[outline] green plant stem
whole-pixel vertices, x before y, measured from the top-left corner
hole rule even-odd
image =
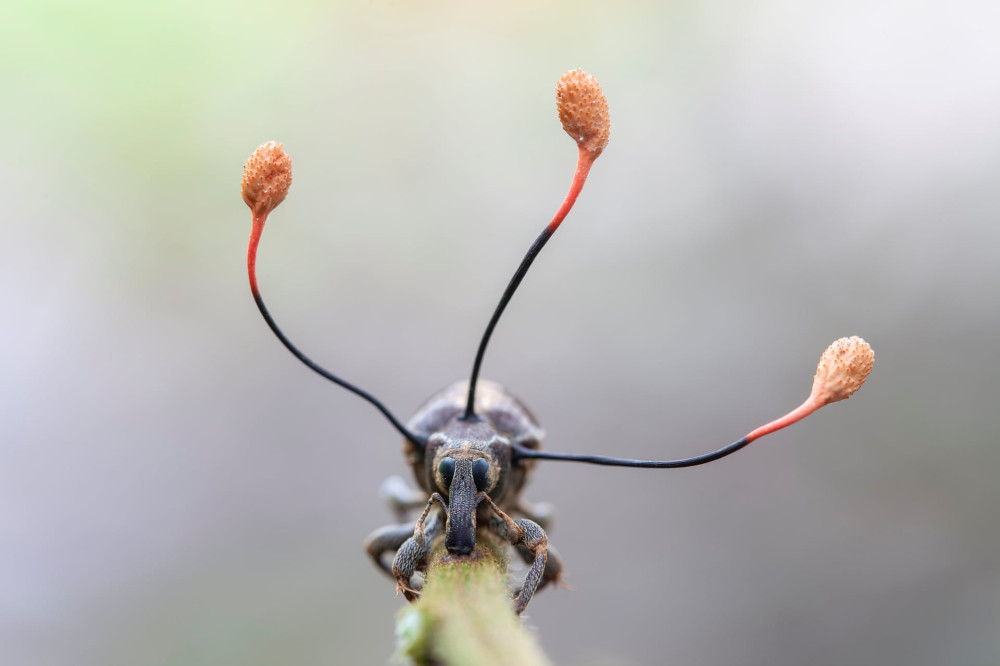
[[[534,637],[522,627],[520,619],[515,615],[506,582],[506,560],[497,546],[480,539],[473,556],[452,560],[440,543],[432,555],[421,599],[401,611],[397,624],[398,656],[406,662],[422,666],[550,666],[551,662],[542,653]]]

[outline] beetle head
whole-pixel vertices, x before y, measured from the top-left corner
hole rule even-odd
[[[502,492],[510,458],[505,453],[509,451],[510,442],[484,421],[455,421],[447,428],[432,435],[428,440],[428,452],[433,462],[428,471],[432,478],[432,485],[445,499],[448,506],[445,545],[449,552],[455,554],[468,554],[474,549],[476,541],[476,516],[481,493],[490,494],[498,490]]]

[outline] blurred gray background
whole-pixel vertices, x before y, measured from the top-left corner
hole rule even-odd
[[[861,393],[722,462],[684,471],[621,470],[543,462],[526,495],[561,509],[550,538],[565,558],[572,590],[544,591],[530,604],[528,621],[556,663],[592,665],[1000,664],[1000,418],[997,407],[1000,178],[1000,5],[995,0],[828,2],[814,0],[512,3],[412,2],[13,2],[0,29],[0,225],[0,662],[13,665],[381,664],[390,657],[399,598],[361,552],[364,536],[392,519],[376,493],[386,475],[404,473],[398,436],[368,404],[312,375],[272,338],[248,295],[244,259],[250,216],[237,191],[243,163],[258,143],[280,139],[294,160],[295,186],[265,231],[258,264],[263,294],[288,334],[317,360],[382,397],[403,419],[431,393],[468,373],[479,334],[521,255],[558,206],[570,181],[577,151],[556,120],[553,89],[562,71],[580,66],[598,76],[611,103],[612,137],[573,213],[541,256],[495,334],[483,375],[512,387],[543,421],[551,450],[674,458],[710,451],[804,400],[820,353],[836,337],[861,334],[876,348],[876,369]]]

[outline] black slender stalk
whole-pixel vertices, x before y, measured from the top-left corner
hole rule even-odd
[[[745,437],[729,445],[711,453],[684,459],[660,461],[654,461],[587,455],[566,454],[532,450],[518,445],[514,446],[514,458],[519,459],[555,460],[573,462],[580,462],[598,465],[645,468],[678,468],[695,466],[715,461],[738,451],[750,443],[751,439]]]
[[[366,400],[382,413],[402,436],[421,449],[425,447],[426,439],[411,432],[386,408],[382,402],[366,391],[334,375],[317,364],[300,351],[284,334],[271,316],[258,292],[253,291],[253,298],[262,316],[274,334],[292,354],[308,367],[321,376]]]
[[[511,298],[538,254],[555,231],[550,225],[543,230],[530,247],[507,286],[489,322],[480,343],[475,359],[470,380],[467,404],[463,419],[468,420],[475,418],[475,391],[482,361],[493,330]]]

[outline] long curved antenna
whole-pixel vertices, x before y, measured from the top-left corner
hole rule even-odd
[[[839,339],[830,345],[821,357],[814,380],[811,394],[800,406],[783,416],[757,428],[736,442],[710,453],[683,459],[656,461],[601,456],[554,453],[530,449],[514,444],[514,459],[559,460],[609,466],[648,468],[678,468],[696,466],[714,461],[736,452],[755,440],[778,431],[801,420],[828,404],[849,398],[861,387],[873,367],[874,355],[870,345],[861,338],[854,336]]]
[[[472,369],[466,407],[463,419],[475,419],[475,395],[478,378],[485,351],[496,324],[537,255],[555,232],[573,207],[585,183],[591,167],[606,146],[609,138],[610,124],[607,101],[596,78],[577,68],[562,75],[557,85],[557,107],[564,130],[577,142],[579,149],[577,164],[572,182],[568,192],[556,214],[532,244],[512,277],[492,315],[479,345]]]
[[[243,198],[253,212],[252,227],[248,243],[247,264],[249,282],[252,295],[261,314],[273,333],[292,354],[313,371],[332,382],[354,393],[370,403],[383,414],[400,434],[419,448],[423,449],[427,439],[410,431],[373,395],[331,373],[310,359],[287,338],[268,311],[259,292],[256,274],[256,255],[263,228],[270,212],[285,199],[291,183],[291,161],[279,143],[273,141],[260,146],[246,162],[242,185]]]

